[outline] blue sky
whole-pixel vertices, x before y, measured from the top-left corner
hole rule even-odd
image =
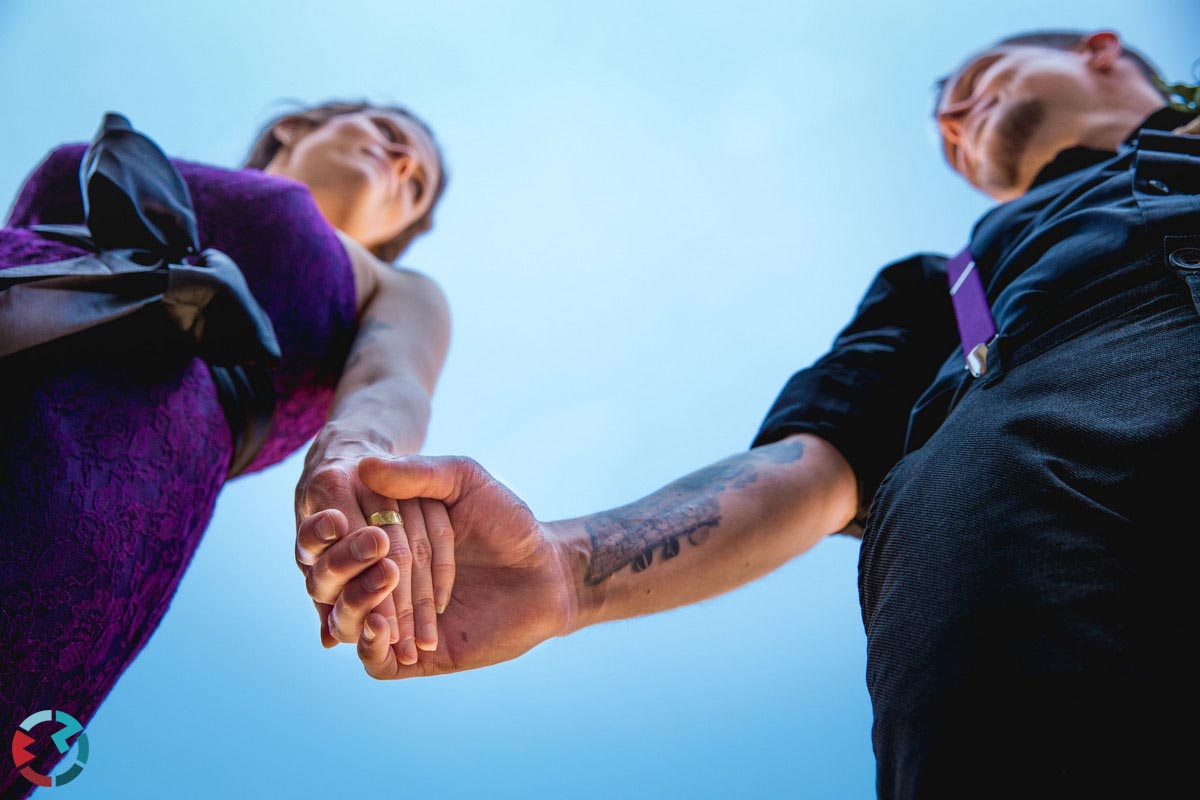
[[[225,2],[1,0],[0,83],[5,98],[0,193],[11,199],[24,176],[51,145],[90,138],[104,110],[122,111],[173,155],[234,167],[261,124],[289,98],[363,97],[404,103],[428,119],[444,146],[452,178],[433,231],[404,260],[434,276],[450,296],[455,331],[425,450],[472,455],[511,486],[544,520],[573,516],[628,502],[695,468],[745,448],[785,379],[823,353],[880,266],[917,251],[955,251],[989,202],[943,166],[929,114],[932,81],[979,47],[1009,33],[1041,27],[1113,28],[1149,55],[1171,81],[1191,78],[1200,10],[1191,0],[956,3],[608,2]],[[379,683],[364,676],[351,648],[321,649],[314,614],[292,560],[292,498],[300,454],[269,471],[231,483],[163,625],[88,726],[92,754],[84,774],[54,797],[563,797],[872,796],[874,781],[863,635],[856,594],[857,542],[836,538],[749,587],[700,605],[650,618],[598,626],[492,669],[427,680]]]

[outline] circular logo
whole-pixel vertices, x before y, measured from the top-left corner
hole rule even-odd
[[[42,787],[61,786],[71,782],[81,773],[87,761],[89,749],[87,736],[79,722],[70,715],[61,711],[45,710],[29,715],[13,734],[11,749],[13,760],[23,776],[32,783]],[[69,739],[79,733],[77,758],[70,768],[54,776],[43,775],[35,771],[30,764],[35,756],[26,748],[36,740],[28,734],[35,726],[47,722],[58,722],[62,727],[50,737],[60,753],[65,755],[70,748]]]

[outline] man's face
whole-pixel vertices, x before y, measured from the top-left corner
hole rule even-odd
[[[1039,170],[1061,151],[1078,143],[1088,110],[1093,109],[1094,84],[1091,79],[1088,53],[1025,45],[993,47],[969,59],[946,83],[936,111],[946,161],[975,187],[1002,202],[1023,195]]]

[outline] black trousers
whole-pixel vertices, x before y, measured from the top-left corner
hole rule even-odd
[[[872,502],[861,553],[859,583],[868,643],[868,685],[875,711],[873,742],[878,764],[877,787],[881,798],[1167,797],[1172,778],[1192,777],[1191,664],[1184,659],[1191,633],[1192,541],[1200,532],[1196,514],[1200,491],[1200,320],[1196,301],[1159,252],[1090,290],[1093,296],[1061,304],[1062,312],[1000,342],[984,378],[969,381],[936,432],[892,468]]]

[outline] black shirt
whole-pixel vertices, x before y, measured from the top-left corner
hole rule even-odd
[[[1167,236],[1196,236],[1200,207],[1200,137],[1169,134],[1194,117],[1165,107],[1148,117],[1115,153],[1083,147],[1066,149],[1040,171],[1025,195],[991,209],[974,226],[969,243],[1002,344],[1032,334],[1046,311],[1069,296],[1086,301],[1087,293],[1077,290],[1119,273],[1118,268],[1161,245]],[[768,413],[751,447],[763,446],[799,432],[817,434],[837,447],[853,468],[859,487],[859,511],[848,531],[861,533],[874,493],[885,474],[907,453],[917,448],[938,428],[968,380],[949,293],[945,255],[919,254],[883,267],[869,288],[850,323],[838,334],[829,352],[791,377]]]

